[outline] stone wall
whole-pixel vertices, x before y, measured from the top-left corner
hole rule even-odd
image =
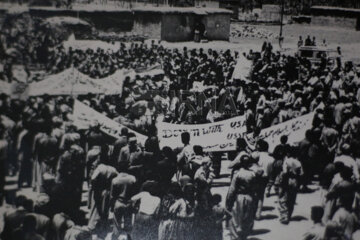
[[[259,19],[260,21],[267,22],[280,22],[281,18],[281,9],[279,5],[273,5],[267,4],[269,5],[263,5],[262,7],[261,16],[261,20]]]
[[[325,16],[312,16],[311,20],[311,24],[313,25],[326,26],[340,26],[344,28],[352,29],[356,29],[357,19],[355,18],[335,17]]]
[[[310,10],[310,12],[312,19],[311,23],[316,25],[327,26],[340,26],[346,28],[360,30],[360,9],[347,8],[329,7],[317,6],[313,6]]]
[[[193,40],[194,29],[195,25],[195,16],[192,14],[176,13],[178,14],[175,13],[171,14],[164,14],[162,17],[161,35],[161,39],[167,41],[171,42],[184,41],[188,41]]]
[[[155,13],[143,12],[139,13],[135,12],[134,15],[134,24],[131,33],[135,35],[145,36],[149,38],[156,39],[160,39],[161,37],[161,25],[162,17],[160,13]]]
[[[221,14],[208,14],[210,15],[203,16],[202,21],[205,26],[207,33],[208,38],[212,40],[229,40],[230,30],[230,19],[229,15]]]

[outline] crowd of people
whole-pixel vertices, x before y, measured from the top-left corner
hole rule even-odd
[[[54,54],[54,49],[65,40],[66,34],[64,34],[65,30],[62,28],[54,29],[45,21],[39,18],[32,17],[28,14],[13,13],[5,16],[1,24],[0,39],[0,58],[2,61],[3,68],[0,72],[0,78],[9,82],[11,82],[24,79],[16,79],[13,75],[13,65],[20,64],[24,66],[28,79],[30,76],[30,69],[34,69],[34,66],[38,66],[47,63],[48,59]]]
[[[153,43],[148,49],[148,45],[139,43],[134,43],[128,48],[126,48],[125,44],[121,44],[120,49],[115,52],[111,50],[104,51],[106,50],[98,48],[95,52],[91,49],[83,50],[69,48],[67,52],[63,45],[59,45],[49,57],[47,68],[48,72],[56,73],[71,67],[75,67],[81,72],[95,79],[106,77],[113,74],[117,69],[138,69],[145,68],[160,64],[160,55],[162,55],[162,51],[153,46],[158,46]]]
[[[351,71],[352,65],[348,63],[344,70],[339,72],[339,60],[331,66],[324,56],[319,65],[315,66],[305,58],[286,56],[272,50],[271,44],[264,44],[261,52],[250,52],[244,55],[250,60],[254,61],[251,77],[252,81],[245,79],[232,79],[238,52],[233,54],[229,51],[202,50],[168,49],[153,43],[149,46],[141,43],[132,45],[127,49],[124,44],[117,53],[97,49],[94,53],[92,50],[85,51],[69,49],[68,54],[64,49],[55,62],[49,61],[50,65],[59,71],[73,65],[77,66],[79,70],[93,77],[107,76],[118,69],[144,68],[159,64],[164,70],[164,76],[137,76],[133,79],[127,78],[124,83],[124,90],[122,96],[103,96],[97,103],[88,99],[92,107],[101,111],[124,124],[128,124],[142,132],[146,132],[148,122],[153,122],[154,116],[160,114],[164,115],[164,121],[182,124],[199,124],[223,120],[238,115],[246,114],[249,133],[256,128],[265,128],[282,122],[314,110],[320,103],[324,102],[322,94],[329,94],[338,97],[337,80],[339,74],[350,74],[348,82],[355,85],[358,80],[357,72]],[[199,104],[199,94],[194,89],[199,83],[203,86],[201,94],[205,96],[203,105]],[[217,107],[221,105],[224,99],[224,95],[230,92],[233,101],[226,101],[221,113]],[[179,90],[188,90],[193,94],[181,95]],[[357,88],[353,88],[353,96],[359,98]],[[131,111],[134,107],[144,109],[138,112]],[[236,111],[231,111],[235,105]],[[352,86],[343,86],[347,88]]]
[[[325,118],[326,111],[318,110],[313,122],[313,128],[306,131],[306,138],[297,145],[289,144],[286,136],[281,137],[281,142],[270,154],[268,142],[258,138],[255,150],[250,148],[245,139],[238,139],[235,159],[231,163],[231,183],[223,207],[221,196],[211,193],[212,182],[215,177],[212,154],[204,153],[201,146],[191,144],[190,134],[186,132],[180,135],[184,147],[179,149],[159,148],[157,136],[150,136],[143,147],[139,147],[135,134],[129,133],[127,128],[122,129],[120,138],[113,139],[103,133],[96,123],[87,131],[77,129],[71,122],[72,98],[34,98],[23,106],[17,100],[8,105],[8,97],[2,96],[1,161],[8,166],[2,169],[2,198],[5,176],[19,171],[18,185],[20,190],[25,184],[39,194],[34,201],[22,195],[16,197],[15,206],[7,210],[4,217],[5,226],[1,235],[2,239],[39,239],[91,239],[92,234],[103,240],[110,231],[113,239],[222,239],[224,220],[229,229],[231,239],[246,239],[251,232],[255,220],[261,220],[263,200],[274,192],[278,197],[279,221],[284,224],[289,224],[299,189],[305,192],[315,175],[319,176],[320,184],[323,194],[323,201],[311,209],[315,226],[305,234],[304,239],[356,239],[358,222],[359,142],[359,108],[353,104],[351,111],[344,104],[342,114],[346,119],[343,124],[336,125],[336,111]],[[84,186],[88,186],[87,197],[91,217],[86,221],[80,209]],[[113,213],[110,226],[109,214]]]
[[[109,231],[109,211],[114,214],[112,222],[112,239],[127,236],[133,239],[208,239],[213,236],[221,236],[220,229],[226,210],[220,206],[221,199],[218,195],[212,196],[210,190],[214,175],[211,170],[211,159],[204,154],[201,146],[190,146],[190,137],[189,133],[181,135],[185,149],[173,150],[167,146],[160,150],[158,139],[154,136],[150,136],[141,149],[138,145],[135,134],[129,133],[127,128],[122,128],[120,139],[112,139],[100,131],[100,126],[95,124],[87,131],[78,131],[68,118],[72,104],[71,98],[43,99],[43,102],[33,101],[32,108],[28,102],[20,112],[19,102],[6,107],[7,98],[3,96],[1,135],[1,161],[8,166],[2,169],[2,187],[1,196],[3,201],[5,176],[19,171],[18,188],[32,187],[37,196],[35,201],[22,195],[16,197],[15,206],[7,210],[4,219],[5,225],[1,235],[1,239],[62,239],[91,239],[92,234],[97,235],[98,239],[104,239]],[[85,183],[88,187],[88,201],[90,213],[89,220],[85,219],[80,209]],[[189,165],[190,157],[195,163]],[[18,122],[13,120],[18,113]],[[207,213],[214,211],[210,218]],[[135,213],[134,223],[131,216]],[[210,236],[209,230],[215,230]]]
[[[98,111],[123,124],[144,133],[148,133],[155,122],[156,116],[160,114],[165,116],[165,121],[188,124],[203,123],[212,121],[216,118],[228,118],[232,115],[212,112],[208,114],[207,110],[200,114],[190,114],[186,100],[187,95],[181,96],[180,90],[189,90],[195,94],[187,99],[194,107],[196,103],[196,97],[193,85],[197,82],[207,87],[206,95],[209,102],[216,100],[218,104],[222,99],[215,96],[224,93],[221,91],[230,81],[236,63],[237,53],[233,54],[229,51],[217,51],[209,49],[206,53],[203,49],[198,50],[178,49],[168,49],[153,42],[149,45],[142,43],[134,43],[127,47],[123,43],[118,51],[106,51],[99,49],[95,51],[89,50],[83,51],[78,49],[74,50],[70,48],[67,53],[63,47],[59,47],[59,54],[55,54],[56,58],[49,61],[49,72],[59,72],[72,66],[93,78],[104,77],[111,75],[118,69],[145,69],[160,65],[165,73],[153,76],[141,74],[132,77],[127,77],[124,82],[122,96],[104,95],[96,99],[91,95],[81,97],[82,100],[86,100],[87,104]],[[227,101],[226,106],[231,106]],[[133,109],[140,109],[138,112]]]
[[[252,230],[255,220],[261,220],[264,199],[275,192],[278,198],[279,219],[282,224],[289,224],[295,205],[298,191],[307,192],[312,180],[319,178],[323,199],[312,208],[314,227],[304,234],[304,239],[358,239],[360,145],[360,73],[351,62],[342,63],[340,58],[331,63],[323,56],[319,64],[314,64],[305,58],[285,55],[274,51],[270,43],[265,42],[260,51],[242,54],[253,63],[249,79],[232,79],[238,56],[237,52],[197,49],[168,49],[153,42],[149,44],[135,43],[128,47],[123,44],[117,52],[66,49],[60,45],[49,56],[47,70],[52,73],[73,67],[99,81],[119,69],[136,69],[160,65],[165,72],[162,76],[126,78],[122,96],[79,96],[80,101],[109,117],[148,136],[144,146],[139,146],[137,137],[124,127],[118,140],[105,135],[96,121],[88,130],[78,130],[72,116],[74,98],[62,96],[56,97],[49,96],[31,97],[26,100],[15,100],[4,94],[0,95],[0,172],[1,202],[5,196],[5,176],[18,174],[18,188],[31,187],[37,194],[35,201],[21,195],[17,196],[4,216],[5,225],[0,239],[91,239],[92,234],[102,240],[112,231],[112,239],[223,239],[223,226],[228,226],[231,239],[247,239]],[[204,153],[202,146],[192,146],[189,132],[181,134],[183,149],[160,148],[156,133],[156,120],[162,114],[164,121],[182,124],[198,124],[218,121],[240,115],[246,115],[246,130],[257,139],[255,149],[251,148],[244,139],[237,139],[237,151],[230,154],[231,182],[223,207],[221,196],[211,193],[212,181],[219,173],[216,153]],[[297,144],[288,142],[287,137],[283,136],[273,152],[269,152],[269,143],[260,138],[261,130],[311,112],[316,112],[311,127],[306,133],[306,138]],[[173,92],[179,90],[192,90],[199,82],[205,87],[205,107],[197,108],[198,98],[189,96],[186,100]],[[234,101],[226,101],[223,112],[210,106],[214,102],[221,106],[222,97],[229,92]],[[86,194],[90,215],[87,220],[81,210],[84,190]],[[188,104],[195,106],[196,112],[191,110]],[[232,103],[237,110],[232,112]]]
[[[150,44],[146,44],[142,42],[134,43],[127,47],[123,42],[118,51],[109,50],[105,51],[99,48],[95,51],[91,49],[85,50],[77,49],[73,50],[71,47],[67,52],[61,44],[51,57],[48,62],[48,70],[54,72],[58,72],[73,66],[82,72],[94,78],[103,78],[113,73],[118,69],[140,69],[150,67],[161,63],[167,76],[172,80],[180,78],[181,82],[188,81],[188,85],[181,85],[182,89],[191,89],[191,82],[198,81],[207,77],[213,71],[216,75],[218,83],[230,79],[236,62],[236,56],[232,56],[230,51],[222,52],[210,50],[206,53],[203,49],[199,52],[192,50],[188,50],[185,46],[182,52],[177,49],[166,48],[152,40]]]

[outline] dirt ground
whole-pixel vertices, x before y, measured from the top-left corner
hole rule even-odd
[[[315,183],[309,187],[312,193],[300,193],[297,195],[297,199],[292,219],[288,225],[284,225],[279,222],[278,199],[272,188],[272,195],[268,198],[265,197],[261,220],[255,222],[252,234],[248,238],[248,240],[297,240],[302,239],[303,235],[312,225],[310,211],[311,213],[311,207],[315,205],[320,205],[320,189],[317,183]],[[216,179],[213,184],[212,193],[216,193],[221,195],[224,204],[230,182],[229,177],[230,171],[228,167],[230,161],[223,161],[221,172],[222,178]],[[223,240],[230,240],[229,232],[224,226],[224,235]]]
[[[270,198],[265,198],[263,211],[261,220],[255,222],[254,228],[252,234],[248,238],[248,240],[294,240],[302,239],[303,234],[312,226],[310,218],[310,212],[312,205],[320,205],[320,191],[317,183],[309,187],[314,191],[306,194],[300,193],[298,194],[297,201],[291,222],[287,226],[280,224],[279,219],[279,213],[277,207],[278,206],[277,202],[278,198],[273,194]],[[224,204],[230,183],[229,177],[230,175],[230,171],[228,167],[230,161],[226,160],[222,160],[221,178],[215,180],[213,184],[212,191],[213,194],[217,193],[221,195],[223,200],[222,204]],[[6,186],[6,190],[10,197],[17,190],[17,177],[7,177]],[[23,194],[35,200],[37,196],[37,194],[33,192],[31,188],[25,188],[20,190],[17,194]],[[86,206],[87,194],[87,187],[85,183],[84,185],[82,205],[81,209],[89,215],[89,211]],[[223,240],[230,240],[229,233],[224,224],[224,235]],[[0,216],[5,211],[8,206],[0,207]],[[3,223],[0,217],[0,231],[2,231]],[[109,232],[107,239],[111,240],[111,235]]]
[[[330,49],[335,49],[339,46],[341,47],[344,60],[352,60],[360,64],[360,31],[343,28],[340,26],[329,27],[317,26],[306,24],[288,24],[283,26],[283,34],[284,38],[283,49],[296,49],[299,36],[302,36],[304,40],[309,34],[311,37],[315,36],[319,45],[325,39]],[[269,39],[249,37],[231,37],[230,42],[222,41],[214,41],[206,43],[182,42],[184,43],[172,43],[162,42],[166,46],[173,47],[186,46],[189,48],[200,48],[227,49],[232,49],[241,52],[247,52],[251,49],[259,51],[264,41],[271,42],[275,50],[279,50],[278,39],[273,37]],[[259,24],[259,25],[239,23],[232,23],[232,28],[240,28],[245,25],[263,30],[274,35],[278,36],[280,31],[280,25],[271,25]]]

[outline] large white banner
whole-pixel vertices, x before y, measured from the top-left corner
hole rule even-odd
[[[161,147],[168,146],[172,148],[182,147],[181,136],[181,132],[189,132],[191,137],[191,145],[199,145],[203,147],[204,151],[230,151],[235,150],[236,144],[236,139],[241,137],[246,139],[248,143],[251,147],[255,147],[255,141],[251,134],[246,134],[245,118],[244,115],[230,119],[214,123],[195,125],[181,125],[161,122],[157,124],[159,138]],[[262,130],[259,137],[265,140],[269,143],[269,151],[272,152],[276,145],[280,144],[280,137],[284,135],[288,135],[288,143],[295,144],[304,138],[306,130],[311,129],[314,113],[310,113],[299,117],[271,127]]]
[[[268,128],[262,130],[258,139],[263,139],[269,143],[269,151],[272,152],[277,145],[280,144],[280,138],[284,135],[288,136],[288,143],[295,146],[299,142],[305,138],[305,132],[312,128],[312,123],[314,116],[314,112],[307,114],[290,120]],[[244,136],[248,144],[253,148],[255,147],[255,141],[251,134],[249,134]]]
[[[158,137],[160,141],[160,147],[168,146],[174,148],[182,147],[183,145],[181,141],[181,132],[189,132],[191,137],[191,145],[199,145],[203,147],[204,151],[224,151],[235,150],[235,142],[236,138],[228,137],[229,133],[235,133],[242,134],[246,131],[245,124],[245,116],[239,116],[226,120],[207,124],[187,125],[175,124],[160,122],[157,125],[158,133]]]
[[[174,149],[183,146],[181,139],[181,132],[190,132],[192,145],[199,145],[203,147],[204,151],[231,151],[235,150],[236,144],[236,139],[241,137],[246,139],[247,143],[253,148],[255,144],[255,140],[251,134],[246,134],[245,120],[245,116],[239,116],[227,120],[206,124],[189,125],[175,124],[160,122],[157,124],[158,136],[160,143],[160,147],[168,146]],[[276,145],[280,144],[280,138],[284,135],[288,136],[288,144],[295,144],[304,139],[306,130],[311,129],[314,113],[310,113],[299,117],[279,124],[262,130],[259,137],[265,140],[269,143],[269,151],[272,152]],[[75,125],[80,129],[87,129],[93,121],[97,121],[100,125],[102,131],[116,138],[120,136],[121,129],[125,127],[77,100],[75,100],[73,116]],[[129,129],[129,132],[135,133],[139,143],[144,144],[147,138],[146,136]]]
[[[84,104],[77,100],[75,100],[73,113],[74,123],[79,129],[88,129],[91,124],[96,120],[100,125],[100,129],[105,133],[116,138],[120,137],[121,130],[124,126],[116,122],[102,114]],[[129,129],[129,132],[134,132],[137,137],[137,141],[144,146],[147,136],[141,134],[133,130]]]
[[[156,65],[148,70],[138,73],[133,70],[130,71],[122,69],[117,70],[115,73],[104,78],[94,79],[82,73],[75,68],[70,68],[56,74],[51,75],[42,81],[30,83],[27,95],[33,96],[37,96],[46,94],[51,95],[83,95],[89,93],[111,95],[117,94],[121,95],[123,90],[123,84],[127,76],[134,79],[137,74],[142,77],[147,75],[152,76],[162,74],[164,73],[162,69],[158,69]],[[1,92],[4,91],[8,91],[7,88],[10,88],[10,85],[2,84]]]

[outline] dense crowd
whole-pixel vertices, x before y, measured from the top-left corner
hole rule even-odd
[[[85,51],[78,49],[73,50],[71,47],[67,52],[62,45],[58,46],[51,55],[47,65],[47,68],[49,72],[57,73],[71,67],[75,67],[81,72],[93,78],[103,78],[112,74],[119,69],[137,69],[150,67],[160,63],[159,59],[162,54],[161,49],[156,48],[154,43],[149,49],[146,44],[134,43],[128,48],[125,47],[125,44],[121,44],[120,49],[116,52],[109,50],[105,51],[99,48],[95,51],[89,49]]]
[[[305,234],[304,239],[344,239],[356,239],[358,210],[359,154],[359,108],[353,106],[354,115],[349,114],[348,109],[344,107],[344,116],[350,115],[343,125],[335,125],[336,114],[325,119],[319,111],[312,128],[306,132],[306,138],[296,146],[288,145],[286,136],[281,137],[281,142],[270,154],[268,142],[258,139],[255,150],[250,148],[244,139],[237,139],[236,157],[230,165],[232,171],[230,184],[225,206],[221,206],[221,196],[211,194],[211,185],[216,173],[213,168],[214,155],[204,153],[201,146],[192,146],[189,132],[181,135],[184,147],[180,149],[159,148],[157,137],[150,136],[143,147],[139,146],[135,135],[124,128],[119,139],[112,139],[100,131],[99,125],[94,124],[88,131],[78,130],[71,122],[72,98],[43,98],[33,99],[23,105],[16,101],[9,103],[8,98],[2,95],[1,160],[8,168],[2,168],[2,187],[5,175],[19,171],[18,185],[20,190],[25,184],[39,194],[35,202],[21,195],[16,197],[15,206],[7,210],[4,217],[5,226],[1,235],[2,239],[46,239],[89,239],[94,234],[101,240],[111,231],[113,239],[128,237],[135,239],[222,239],[223,221],[228,221],[231,239],[246,239],[252,229],[255,219],[260,220],[264,196],[270,196],[272,186],[279,198],[280,223],[289,224],[299,188],[304,191],[315,175],[319,175],[324,201],[311,209],[315,226]],[[87,223],[80,209],[82,192],[88,187],[88,199],[90,215]],[[109,226],[109,212],[114,214]],[[341,127],[341,132],[336,131]]]
[[[25,101],[12,99],[4,94],[0,98],[1,122],[0,126],[1,198],[5,197],[5,176],[18,174],[18,188],[31,187],[39,195],[35,201],[21,195],[16,197],[4,217],[5,225],[0,239],[91,239],[91,234],[102,240],[111,231],[113,239],[222,239],[223,226],[228,226],[231,239],[246,239],[251,232],[255,220],[260,220],[264,197],[276,192],[281,223],[288,224],[295,206],[297,191],[306,191],[315,176],[319,179],[324,201],[311,208],[314,227],[305,234],[304,239],[358,239],[360,143],[360,87],[359,72],[350,62],[342,63],[340,58],[332,62],[323,56],[318,65],[297,56],[287,56],[274,51],[270,43],[264,43],[261,51],[242,54],[254,63],[249,79],[231,79],[239,55],[230,51],[168,49],[154,43],[149,46],[145,44],[122,45],[117,52],[66,50],[60,46],[48,62],[48,71],[57,72],[73,66],[93,78],[104,78],[119,69],[145,68],[158,64],[164,69],[164,76],[137,76],[125,79],[123,94],[119,96],[80,96],[79,100],[100,112],[130,128],[139,130],[148,136],[144,146],[139,146],[137,137],[124,128],[117,140],[104,134],[96,122],[86,131],[77,129],[72,119],[73,99],[65,96],[53,97],[49,96],[31,97]],[[196,124],[217,121],[241,114],[246,115],[246,128],[257,140],[255,150],[251,148],[244,139],[238,139],[235,157],[230,165],[232,170],[230,187],[223,207],[221,196],[211,194],[212,181],[219,173],[219,153],[205,154],[201,146],[192,146],[189,132],[180,136],[185,147],[178,149],[160,148],[156,133],[155,121],[158,115],[163,115],[165,121],[186,124]],[[310,112],[315,112],[312,127],[306,133],[306,138],[297,144],[289,144],[285,135],[273,152],[269,152],[269,144],[258,136],[261,130]],[[187,105],[197,106],[197,97],[189,97],[186,101],[171,91],[178,90],[193,90],[197,82],[204,86],[208,105],[213,100],[220,102],[224,94],[230,93],[237,111],[231,111],[232,100],[226,103],[224,111],[220,112],[208,106],[195,113]],[[86,191],[90,217],[86,219],[81,209],[83,191]]]
[[[313,111],[319,106],[324,106],[330,102],[335,103],[344,95],[350,102],[360,98],[358,73],[351,63],[346,63],[344,68],[340,70],[341,60],[337,59],[331,62],[322,56],[321,62],[316,66],[306,59],[294,56],[286,56],[272,50],[271,44],[264,43],[261,52],[250,52],[244,55],[254,62],[250,78],[254,80],[232,78],[237,52],[233,55],[230,51],[220,52],[209,49],[206,53],[203,49],[198,50],[178,49],[170,50],[154,44],[149,47],[145,44],[135,45],[124,51],[126,60],[127,52],[132,52],[138,48],[136,56],[141,56],[132,58],[134,62],[133,67],[142,65],[142,56],[149,56],[143,59],[156,59],[160,56],[159,64],[163,67],[165,74],[161,76],[137,76],[133,79],[127,78],[124,83],[124,90],[122,96],[103,96],[92,102],[93,96],[87,98],[91,107],[132,128],[147,133],[155,121],[157,115],[164,115],[164,121],[183,124],[196,124],[213,122],[245,114],[248,132],[268,127]],[[194,86],[203,85],[201,94],[205,97],[203,104],[199,104],[199,94]],[[225,101],[223,109],[218,109],[229,94],[232,101]],[[87,65],[87,69],[92,69],[91,60],[80,65]],[[107,56],[103,51],[97,50],[99,56]],[[185,95],[178,90],[190,90]],[[107,69],[114,65],[109,63]]]
[[[229,80],[233,71],[236,57],[232,56],[230,51],[220,52],[210,50],[206,52],[202,49],[198,52],[195,50],[188,50],[185,46],[182,52],[175,48],[175,49],[166,48],[152,41],[150,45],[142,42],[136,43],[132,43],[128,48],[123,42],[118,51],[109,50],[105,51],[99,48],[95,51],[89,49],[85,51],[78,49],[74,50],[70,48],[67,52],[62,45],[59,45],[57,52],[54,53],[48,63],[48,69],[54,72],[58,72],[73,66],[82,72],[94,78],[102,78],[112,74],[118,69],[144,69],[158,64],[162,64],[166,74],[173,80],[178,77],[183,81],[186,79],[190,82],[188,86],[182,86],[182,90],[191,88],[191,82],[200,80],[200,74],[202,79],[206,78],[213,71],[219,79],[218,82],[222,82],[222,80]]]
[[[352,81],[357,82],[357,73],[350,71],[351,65],[347,65],[344,72],[340,72],[337,66],[341,64],[338,60],[331,65],[326,58],[322,57],[320,65],[314,67],[308,59],[283,55],[278,52],[273,52],[271,44],[264,44],[261,52],[250,52],[244,55],[250,60],[254,61],[251,77],[254,81],[246,79],[233,79],[232,77],[238,54],[227,51],[202,50],[174,49],[168,49],[153,43],[149,45],[140,43],[132,44],[128,49],[123,44],[118,52],[112,52],[101,50],[93,51],[71,50],[66,52],[63,48],[54,60],[49,61],[49,65],[55,71],[59,71],[74,65],[81,71],[95,78],[109,76],[118,69],[145,68],[160,64],[166,73],[162,76],[137,76],[133,79],[127,78],[124,84],[124,91],[122,97],[102,97],[98,104],[91,104],[93,108],[100,109],[108,115],[119,118],[121,122],[126,124],[126,119],[133,123],[135,119],[142,124],[141,118],[147,118],[142,112],[150,114],[152,120],[154,115],[162,114],[167,122],[187,124],[197,124],[217,121],[229,118],[235,115],[247,114],[247,124],[249,132],[253,131],[255,127],[265,128],[314,110],[323,100],[321,94],[332,94],[339,95],[334,85],[335,91],[322,91],[330,84],[336,84],[337,79],[333,80],[333,74],[351,74]],[[203,85],[201,94],[205,96],[203,107],[198,105],[199,97],[194,86]],[[233,101],[226,101],[221,113],[215,106],[220,106],[226,93],[229,93]],[[147,109],[134,114],[133,106]],[[191,94],[181,95],[179,90],[189,90]],[[135,127],[141,131],[146,131],[144,126]],[[352,92],[358,97],[358,92]],[[232,112],[234,104],[236,110]]]
[[[142,43],[134,43],[127,47],[123,43],[118,51],[106,51],[99,49],[95,51],[89,50],[84,51],[71,49],[67,51],[60,46],[55,58],[49,61],[49,71],[58,72],[73,66],[93,78],[101,78],[111,75],[118,69],[138,69],[142,70],[156,66],[161,66],[165,74],[151,76],[146,74],[125,78],[122,96],[102,96],[96,99],[91,95],[81,97],[88,105],[125,125],[147,134],[158,114],[165,115],[166,121],[189,124],[194,123],[203,123],[212,121],[213,117],[205,111],[203,116],[195,113],[193,118],[186,106],[186,96],[180,96],[179,90],[193,90],[194,83],[200,83],[206,86],[213,86],[213,90],[209,89],[206,94],[209,99],[213,95],[218,95],[224,87],[231,84],[231,78],[236,62],[237,53],[233,54],[229,51],[202,50],[174,49],[168,49],[153,42],[149,45]],[[196,97],[188,98],[191,105],[195,105]],[[231,117],[224,114],[222,118]],[[217,112],[212,115],[222,115]],[[222,99],[215,100],[219,103]],[[138,112],[133,109],[140,109]]]
[[[0,73],[0,79],[10,82],[17,81],[30,81],[36,77],[31,76],[31,70],[43,70],[50,59],[56,54],[61,55],[58,51],[58,46],[62,46],[62,42],[68,38],[71,32],[65,27],[55,27],[45,20],[40,18],[33,17],[28,13],[22,12],[20,7],[19,12],[14,11],[12,14],[6,14],[1,21],[0,42],[0,58],[2,66]],[[13,73],[13,65],[23,65],[27,75],[25,79],[16,79]]]

